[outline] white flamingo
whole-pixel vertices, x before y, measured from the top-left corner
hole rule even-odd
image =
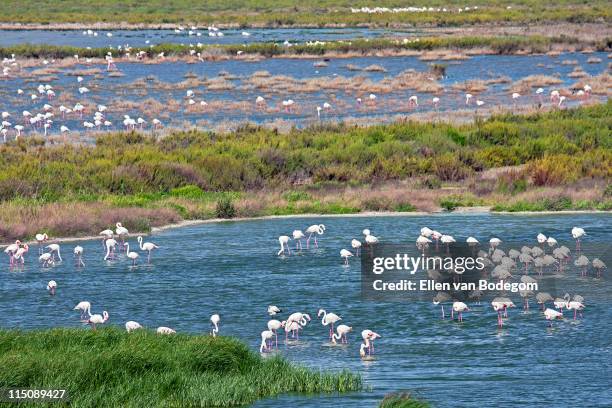
[[[155,249],[160,249],[158,248],[160,247],[153,243],[149,242],[144,242],[143,244],[143,238],[139,235],[137,239],[138,241],[140,250],[144,251],[148,251],[148,255],[147,262],[150,263],[151,256],[151,252]]]
[[[347,249],[342,249],[340,252],[340,256],[344,259],[344,263],[347,267],[349,264],[349,260],[348,262],[349,257],[355,256]]]
[[[267,325],[268,329],[274,333],[275,341],[276,348],[278,348],[278,342],[277,333],[283,326],[281,321],[274,319],[272,319],[268,321]]]
[[[139,254],[136,252],[130,252],[129,249],[129,243],[125,243],[126,252],[126,256],[130,259],[132,260],[132,266],[136,266],[136,262],[139,257]]]
[[[553,309],[547,308],[544,312],[545,319],[550,322],[549,323],[550,327],[552,327],[552,321],[555,320],[559,319],[563,319],[563,313],[555,310]]]
[[[90,302],[86,301],[81,301],[72,309],[75,310],[79,310],[81,315],[81,319],[83,319],[88,316],[91,316],[90,309],[91,311],[91,306]]]
[[[261,338],[260,353],[270,350],[271,346],[269,343],[274,336],[274,332],[270,330],[266,330],[261,332]]]
[[[309,234],[307,240],[307,248],[309,248],[309,243],[312,236],[314,235],[314,239],[315,247],[318,248],[317,235],[322,235],[325,231],[326,227],[322,224],[318,224],[320,225],[313,225],[309,226],[306,230],[306,233]]]
[[[116,240],[112,238],[108,238],[110,239],[105,240],[106,250],[106,254],[104,258],[104,260],[110,260],[114,258],[115,249],[117,244]]]
[[[325,309],[319,309],[317,316],[322,318],[321,322],[323,326],[325,326],[330,325],[329,334],[330,339],[332,338],[334,330],[334,324],[341,320],[342,320],[341,317],[334,313],[327,313]]]
[[[219,314],[213,314],[212,316],[211,314],[210,320],[213,327],[211,333],[211,334],[214,338],[219,332],[219,328],[220,318]]]
[[[360,241],[356,239],[352,239],[351,243],[351,247],[355,250],[357,256],[359,256],[361,247],[362,245]]]
[[[98,314],[90,315],[88,320],[83,322],[91,325],[93,330],[96,330],[96,325],[101,324],[103,324],[107,322],[109,318],[109,315],[107,311],[103,311],[102,315]]]
[[[45,247],[48,249],[49,249],[50,253],[51,253],[54,260],[55,260],[55,254],[57,254],[58,259],[61,263],[62,260],[60,252],[60,248],[59,244],[51,244]]]
[[[285,248],[290,256],[291,252],[288,243],[290,239],[288,236],[282,235],[284,236],[279,236],[278,240],[280,245],[280,249],[277,254],[279,256],[285,252]]]
[[[300,230],[295,230],[292,232],[292,236],[295,241],[296,241],[295,248],[297,250],[299,244],[299,249],[302,250],[302,246],[301,239],[305,237],[305,234]]]
[[[342,324],[336,327],[336,331],[337,332],[332,335],[332,343],[337,344],[335,341],[340,340],[341,343],[348,344],[348,339],[347,337],[348,333],[352,331],[352,327]]]
[[[43,253],[43,254],[39,256],[39,263],[40,261],[43,267],[48,267],[54,264],[53,258],[51,253]]]
[[[50,295],[55,295],[57,287],[57,285],[56,281],[52,280],[50,280],[47,285],[47,290],[49,291]]]
[[[273,316],[283,311],[275,305],[269,305],[267,311],[270,316]]]
[[[361,331],[362,338],[366,347],[368,351],[368,355],[371,355],[374,351],[374,340],[382,337],[381,335],[368,329]]]
[[[136,330],[144,328],[137,322],[135,321],[129,321],[125,323],[125,325],[126,331],[129,333]]]
[[[159,334],[168,335],[175,334],[176,332],[175,330],[168,327],[162,326],[161,326],[157,328],[156,332]]]
[[[76,246],[74,249],[74,253],[76,265],[79,266],[85,266],[85,265],[82,259],[83,249],[84,248],[80,246]]]

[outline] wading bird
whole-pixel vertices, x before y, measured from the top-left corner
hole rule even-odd
[[[52,296],[56,294],[57,284],[55,280],[50,280],[47,285],[47,289]]]
[[[279,236],[278,240],[280,245],[280,249],[277,254],[279,257],[282,253],[283,255],[286,249],[287,251],[289,256],[291,253],[288,242],[289,242],[290,238],[287,236],[283,235],[284,236]]]
[[[314,239],[315,247],[318,248],[317,235],[322,235],[325,231],[325,225],[321,224],[317,225],[313,225],[309,226],[306,230],[306,233],[309,234],[307,240],[307,250],[309,247],[309,243],[312,236],[314,235]]]
[[[148,255],[147,262],[150,263],[151,257],[151,252],[155,249],[160,249],[158,248],[160,247],[153,243],[149,242],[144,242],[143,244],[143,238],[140,236],[138,236],[137,241],[138,241],[140,250],[149,252],[148,253]]]
[[[219,328],[220,318],[219,314],[214,314],[212,316],[211,314],[210,320],[212,325],[212,329],[211,334],[214,338],[219,332]]]
[[[129,321],[125,323],[125,328],[128,333],[129,333],[135,330],[141,329],[143,328],[138,322],[134,321]]]

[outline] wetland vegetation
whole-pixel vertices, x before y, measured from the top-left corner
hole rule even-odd
[[[462,207],[489,206],[501,211],[584,210],[611,210],[612,192],[608,182],[612,176],[611,102],[594,106],[526,115],[505,114],[463,125],[406,122],[365,128],[333,125],[313,127],[284,134],[249,125],[233,133],[177,132],[162,137],[124,132],[100,136],[94,145],[50,145],[35,137],[0,145],[0,162],[4,170],[0,176],[1,222],[0,236],[3,241],[33,235],[42,229],[54,236],[92,235],[121,219],[130,230],[147,231],[152,227],[189,219],[223,218],[314,213],[341,214],[368,211],[432,211]]]

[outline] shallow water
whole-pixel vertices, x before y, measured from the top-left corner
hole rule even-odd
[[[185,61],[150,64],[121,62],[117,64],[121,76],[109,74],[104,65],[82,64],[66,67],[52,64],[28,68],[0,81],[0,97],[3,101],[2,109],[12,114],[11,121],[14,126],[21,121],[21,111],[41,112],[44,104],[54,105],[55,118],[50,133],[58,133],[60,125],[65,125],[76,132],[84,132],[83,121],[91,121],[96,103],[108,106],[107,117],[113,124],[108,130],[122,129],[123,114],[142,117],[150,123],[153,118],[158,118],[168,127],[182,128],[194,125],[208,130],[229,123],[229,130],[245,122],[267,124],[284,121],[301,128],[319,121],[334,122],[367,118],[375,122],[387,122],[409,114],[426,113],[442,118],[448,112],[460,111],[466,118],[472,118],[475,106],[465,107],[464,91],[455,89],[455,85],[474,79],[491,80],[505,76],[506,82],[489,84],[487,90],[474,95],[485,102],[484,108],[503,107],[507,109],[533,106],[541,102],[548,106],[549,91],[573,85],[579,80],[568,76],[576,66],[581,66],[588,75],[597,75],[606,71],[607,57],[605,53],[567,53],[559,56],[536,55],[532,56],[504,56],[488,55],[474,56],[467,60],[444,62],[448,65],[445,77],[439,81],[444,90],[436,95],[411,89],[400,89],[379,93],[377,88],[406,70],[428,72],[429,63],[412,56],[388,57],[330,58],[326,67],[314,67],[314,59],[292,59],[278,58],[253,61],[232,60],[190,63]],[[295,90],[284,88],[280,79],[275,87],[258,88],[251,81],[255,72],[267,71],[273,77],[288,76],[298,81],[312,79],[329,83],[341,77],[353,82],[363,78],[369,83],[356,89],[348,89],[344,86]],[[510,96],[512,83],[531,75],[556,76],[562,83],[545,88],[542,98],[536,96],[533,89],[514,102]],[[78,102],[90,106],[83,117],[73,114],[63,119],[58,112],[59,104],[71,107]],[[52,101],[42,95],[33,102],[31,98],[39,84],[51,84],[57,95]],[[202,84],[205,79],[220,78],[222,74],[230,89],[214,90]],[[287,99],[295,100],[295,110],[289,114],[283,110],[281,102]],[[186,95],[187,89],[194,90],[196,106],[188,107]],[[266,109],[255,108],[255,98],[260,95],[266,98]],[[316,107],[331,102],[332,109],[317,116]],[[362,70],[370,65],[381,65],[386,72],[371,72]],[[412,94],[419,98],[419,107],[409,107],[407,101]],[[376,104],[365,106],[370,92],[377,94]],[[147,99],[159,102],[162,109],[148,107]],[[576,98],[567,98],[567,107],[582,103]],[[26,133],[41,133],[42,129],[26,126]],[[77,90],[83,85],[91,91],[83,96]],[[440,97],[439,108],[433,107],[432,96]],[[600,63],[586,63],[591,56],[601,58]],[[182,82],[188,79],[196,80],[196,86]],[[593,95],[594,99],[605,100],[607,96]],[[83,82],[77,83],[76,76],[82,74]],[[361,104],[356,103],[358,96],[365,101]],[[204,109],[200,105],[202,100],[208,104]],[[576,65],[563,64],[568,61],[575,61]],[[25,92],[17,96],[17,88]]]
[[[191,44],[235,44],[261,42],[282,42],[301,43],[311,41],[333,41],[366,38],[391,37],[399,37],[406,38],[417,34],[418,30],[402,29],[340,28],[273,28],[259,29],[255,28],[242,30],[236,29],[220,30],[224,35],[211,37],[205,27],[195,31],[190,35],[188,26],[185,30],[178,33],[173,29],[159,30],[96,30],[88,34],[83,34],[83,30],[0,30],[0,46],[7,46],[27,43],[32,44],[48,44],[98,48],[110,46],[114,47],[128,45],[134,47],[140,47],[164,43]],[[250,36],[244,36],[242,32],[247,32]]]
[[[347,346],[329,347],[326,329],[315,319],[306,327],[297,344],[279,345],[279,352],[295,362],[315,368],[338,370],[346,368],[361,373],[370,391],[339,395],[305,396],[286,395],[254,404],[261,407],[310,406],[373,406],[387,393],[406,389],[440,407],[609,406],[612,398],[607,379],[612,367],[612,307],[608,269],[603,279],[579,278],[573,267],[558,283],[559,293],[582,294],[587,306],[583,319],[559,321],[550,330],[532,300],[532,311],[524,315],[518,294],[511,296],[516,304],[502,330],[496,328],[496,314],[485,301],[481,306],[471,303],[472,311],[465,314],[463,324],[440,319],[439,308],[428,302],[370,302],[360,299],[360,263],[353,258],[349,268],[343,267],[338,250],[350,247],[350,238],[360,238],[362,229],[369,228],[383,242],[412,242],[424,225],[452,235],[460,242],[471,234],[484,243],[493,235],[507,242],[525,242],[533,246],[539,231],[574,249],[570,231],[573,226],[582,226],[588,234],[582,246],[589,259],[598,256],[611,266],[610,245],[612,218],[609,214],[537,215],[523,216],[474,214],[449,216],[299,218],[217,223],[164,231],[145,239],[162,246],[153,256],[152,266],[141,263],[133,269],[125,258],[109,263],[104,261],[101,241],[78,242],[85,248],[85,269],[74,269],[70,252],[76,243],[62,243],[64,262],[47,270],[36,265],[36,247],[32,248],[23,270],[10,271],[6,265],[0,273],[0,327],[9,328],[82,327],[73,305],[82,300],[92,301],[93,312],[110,311],[110,324],[122,326],[127,320],[135,320],[148,327],[169,326],[182,332],[205,333],[210,330],[208,319],[213,312],[221,315],[221,334],[241,337],[255,350],[259,348],[260,332],[266,328],[268,304],[283,307],[282,318],[295,311],[309,312],[313,318],[321,306],[342,316],[342,323],[354,326]],[[327,227],[318,247],[287,257],[277,257],[278,236],[322,221]],[[358,355],[361,329],[372,329],[384,336],[376,342],[375,361],[363,362]],[[48,296],[44,287],[51,278],[59,283],[57,296]],[[3,253],[3,265],[9,264]]]

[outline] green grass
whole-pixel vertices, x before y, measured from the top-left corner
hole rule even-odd
[[[379,408],[428,408],[431,406],[429,404],[423,401],[415,399],[408,393],[393,393],[385,396],[379,405]]]
[[[152,24],[171,23],[231,23],[246,27],[253,24],[270,26],[289,25],[313,25],[320,26],[340,24],[351,25],[363,24],[385,26],[390,24],[454,26],[466,24],[495,23],[537,23],[549,21],[585,22],[596,21],[610,21],[610,10],[608,2],[601,0],[585,2],[577,0],[515,0],[510,2],[499,0],[475,0],[468,3],[461,0],[415,0],[410,2],[410,6],[444,7],[456,9],[467,6],[479,6],[479,10],[461,13],[439,13],[353,14],[349,8],[367,6],[406,7],[406,2],[398,0],[381,0],[375,3],[365,0],[315,0],[308,2],[300,2],[293,0],[210,0],[205,2],[192,0],[151,0],[144,2],[128,2],[117,0],[96,1],[92,0],[75,0],[68,2],[59,2],[55,0],[4,0],[1,20],[7,22],[32,23],[58,23],[73,22],[82,23],[107,22],[148,23]],[[514,7],[508,9],[509,4]]]
[[[67,389],[72,406],[83,407],[120,406],[140,407],[225,406],[246,405],[260,399],[287,393],[329,393],[353,391],[362,389],[361,377],[347,372],[323,373],[296,366],[279,357],[263,359],[241,342],[233,338],[187,335],[160,336],[150,331],[143,330],[128,334],[118,328],[107,327],[96,330],[58,329],[35,331],[1,330],[0,338],[0,388],[11,387],[49,389],[58,388]]]
[[[199,50],[204,56],[208,51],[216,55],[222,53],[235,56],[239,50],[246,54],[254,54],[269,57],[275,56],[343,54],[355,52],[365,54],[384,50],[397,51],[407,50],[424,51],[439,49],[486,49],[495,54],[512,54],[520,52],[544,53],[560,45],[570,46],[577,49],[587,48],[605,52],[611,48],[610,39],[597,41],[580,39],[569,36],[547,37],[539,35],[523,36],[475,36],[425,37],[415,41],[405,43],[397,40],[381,38],[375,39],[356,39],[349,41],[330,41],[323,44],[297,44],[289,48],[277,43],[261,43],[214,45],[205,45]],[[21,44],[7,47],[0,47],[0,58],[9,57],[13,54],[27,58],[71,58],[76,54],[82,57],[93,57],[102,58],[109,52],[115,56],[120,56],[121,52],[116,49],[104,48],[86,48],[66,46]],[[163,52],[168,56],[188,56],[191,49],[188,45],[174,44],[159,44],[151,47],[132,49],[132,56],[142,50],[151,56]]]

